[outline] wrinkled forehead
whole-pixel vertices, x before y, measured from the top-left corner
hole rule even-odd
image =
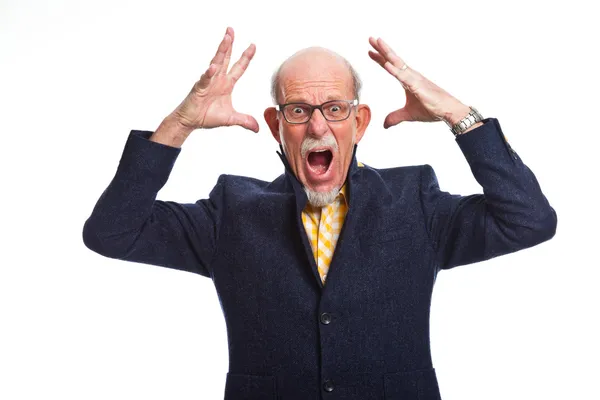
[[[320,103],[334,99],[351,99],[353,95],[353,84],[352,75],[345,61],[337,56],[323,52],[308,52],[291,58],[282,65],[279,74],[279,96],[284,103],[298,101],[313,103]]]

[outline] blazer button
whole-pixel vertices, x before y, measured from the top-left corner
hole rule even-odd
[[[331,321],[331,315],[328,313],[325,312],[320,315],[320,319],[321,323],[325,324],[326,325],[330,323]]]
[[[323,387],[325,391],[330,392],[332,392],[334,390],[334,386],[332,381],[330,380],[326,380],[324,383]]]

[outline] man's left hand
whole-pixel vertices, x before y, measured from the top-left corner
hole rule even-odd
[[[388,128],[404,121],[415,121],[430,122],[444,120],[454,125],[470,113],[470,108],[441,88],[410,67],[402,69],[405,63],[381,38],[376,39],[370,36],[369,41],[376,51],[369,51],[369,56],[399,81],[405,89],[406,97],[406,103],[404,107],[390,113],[384,121],[384,128]]]

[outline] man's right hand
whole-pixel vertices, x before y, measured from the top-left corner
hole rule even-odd
[[[196,129],[208,129],[223,126],[238,125],[255,132],[259,131],[258,123],[252,116],[235,111],[232,105],[231,95],[235,84],[244,73],[255,53],[255,45],[251,44],[243,53],[239,60],[232,66],[231,71],[227,72],[230,60],[234,35],[233,29],[228,27],[215,55],[206,71],[194,85],[191,91],[181,103],[161,124],[149,139],[172,146],[180,147],[190,133]]]
[[[244,73],[255,53],[255,45],[251,44],[243,53],[239,60],[232,66],[231,71],[227,72],[230,60],[234,35],[233,29],[228,27],[225,35],[218,49],[207,70],[195,84],[189,94],[172,114],[180,124],[192,130],[202,128],[207,129],[216,127],[237,125],[258,133],[259,127],[257,121],[250,115],[242,114],[235,111],[232,105],[231,95],[235,84]]]

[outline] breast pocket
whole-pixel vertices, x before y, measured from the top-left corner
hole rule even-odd
[[[261,400],[265,399],[272,400],[277,400],[277,393],[276,380],[274,376],[267,376],[251,375],[232,373],[227,373],[225,388],[224,400]]]

